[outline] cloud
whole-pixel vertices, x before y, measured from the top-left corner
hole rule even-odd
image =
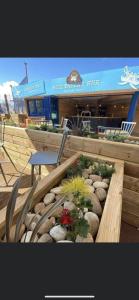
[[[5,94],[9,97],[7,98],[11,98],[11,100],[13,99],[10,85],[15,86],[16,86],[19,84],[15,81],[9,81],[5,82],[1,84],[0,85],[0,102],[4,100],[4,94]]]

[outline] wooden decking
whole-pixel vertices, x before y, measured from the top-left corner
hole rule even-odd
[[[135,227],[128,224],[124,222],[122,222],[121,230],[120,239],[120,243],[139,243],[139,230]]]
[[[7,163],[2,164],[3,170],[8,184],[6,187],[6,184],[2,175],[1,173],[0,176],[0,209],[1,209],[6,206],[8,201],[14,184],[19,177],[24,167],[22,166],[18,163],[16,164],[16,168],[15,170],[14,166],[9,162]],[[21,186],[19,190],[19,195],[24,193],[28,190],[31,185],[31,175],[30,177],[31,172],[29,167],[27,166],[23,172],[23,174],[21,180]],[[54,167],[51,166],[51,167],[46,168],[46,170],[45,174],[47,175]],[[45,175],[41,175],[42,179]],[[36,175],[37,173],[37,167],[36,169]]]

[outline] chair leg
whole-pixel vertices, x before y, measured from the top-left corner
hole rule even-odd
[[[39,165],[39,175],[41,175],[41,165]]]
[[[10,156],[6,149],[4,145],[2,147],[9,159],[12,164],[16,170],[17,171],[18,171]]]
[[[6,179],[5,175],[2,168],[2,165],[0,163],[0,169],[3,176],[4,180],[6,184],[7,186],[8,184],[8,183]]]
[[[34,165],[32,165],[31,168],[31,185],[33,185],[34,175]]]

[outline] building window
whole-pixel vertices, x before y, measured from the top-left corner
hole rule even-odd
[[[29,100],[28,103],[29,110],[29,114],[32,115],[36,114],[35,100]]]
[[[41,114],[43,114],[43,101],[41,98],[40,100],[36,100],[36,110],[38,115]]]

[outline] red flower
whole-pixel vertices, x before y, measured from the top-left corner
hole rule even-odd
[[[72,224],[73,221],[70,215],[70,213],[68,209],[63,209],[63,211],[62,215],[60,219],[60,223],[64,225],[68,225]]]

